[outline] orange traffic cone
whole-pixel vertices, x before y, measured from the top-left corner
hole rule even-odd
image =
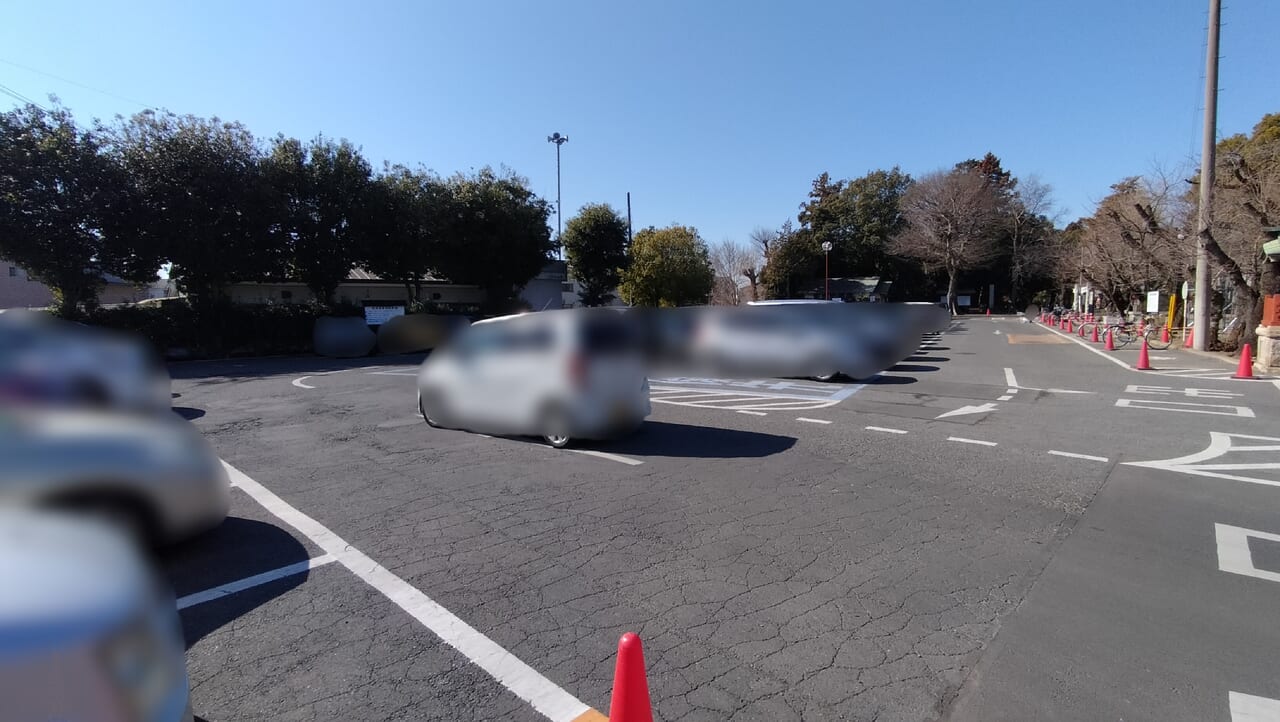
[[[1192,348],[1194,343],[1194,327],[1188,327],[1186,332],[1186,336],[1184,344],[1184,348]]]
[[[1251,348],[1250,344],[1244,344],[1240,358],[1238,369],[1236,373],[1232,378],[1239,379],[1253,379],[1252,366],[1253,366]]]
[[[1114,340],[1114,331],[1109,330],[1106,335],[1105,346],[1105,350],[1110,351],[1115,351]]]
[[[1151,368],[1149,358],[1148,345],[1146,340],[1144,337],[1135,368],[1138,370],[1150,370]]]
[[[1168,325],[1167,324],[1162,328],[1161,337],[1161,342],[1166,344],[1171,342],[1170,334]]]
[[[641,640],[635,633],[627,632],[619,640],[609,718],[611,722],[653,722],[650,697],[645,674],[643,653]]]
[[[1092,331],[1091,338],[1091,343],[1099,343],[1099,338],[1098,325],[1094,323]]]

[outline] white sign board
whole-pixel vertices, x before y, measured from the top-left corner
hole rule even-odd
[[[405,315],[405,306],[400,306],[366,306],[364,309],[366,324],[370,326],[378,326],[383,324],[394,317]]]
[[[1147,293],[1146,306],[1146,312],[1151,313],[1155,313],[1159,311],[1160,295],[1160,291],[1151,291]]]
[[[966,307],[971,305],[971,300],[970,296],[966,295],[961,295],[957,297],[957,305]]]

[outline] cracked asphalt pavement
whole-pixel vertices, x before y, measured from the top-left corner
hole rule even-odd
[[[1216,569],[1214,522],[1280,533],[1280,488],[1122,464],[1192,454],[1208,445],[1207,429],[1264,436],[1280,415],[1280,390],[1264,380],[1223,404],[1248,404],[1254,418],[1117,408],[1119,397],[1166,399],[1160,392],[1126,392],[1129,384],[1237,389],[1241,381],[1140,376],[1067,342],[1021,343],[1015,337],[1051,333],[1010,319],[971,319],[957,324],[915,357],[827,409],[754,412],[663,402],[634,438],[582,446],[642,463],[557,451],[535,441],[432,429],[415,416],[414,356],[354,360],[270,359],[174,365],[175,405],[205,433],[224,459],[592,708],[608,710],[617,637],[632,630],[643,639],[655,715],[662,720],[1229,719],[1228,692],[1280,698],[1272,670],[1280,632],[1280,585]],[[544,719],[528,704],[340,564],[329,564],[182,610],[196,713],[206,719]],[[227,526],[165,553],[164,567],[180,596],[320,556],[315,544],[236,489]],[[1256,546],[1258,567],[1280,560],[1279,543]],[[995,410],[936,418],[963,406],[995,403]],[[1167,626],[1196,619],[1190,634]]]

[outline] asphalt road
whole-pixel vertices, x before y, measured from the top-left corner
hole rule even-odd
[[[617,637],[632,630],[644,639],[650,689],[659,719],[1025,720],[1029,719],[1280,720],[1276,651],[1280,640],[1280,388],[1270,380],[1236,381],[1221,362],[1176,351],[1156,352],[1154,373],[1126,369],[1137,352],[1100,353],[1051,330],[1009,318],[963,319],[901,366],[867,383],[831,384],[776,380],[654,379],[654,414],[635,437],[558,452],[535,441],[430,429],[414,413],[413,356],[358,360],[276,359],[174,365],[175,404],[247,478],[234,492],[233,518],[220,530],[165,553],[165,567],[180,597],[313,560],[314,568],[183,608],[196,711],[207,719],[570,719],[590,707],[607,712]]]

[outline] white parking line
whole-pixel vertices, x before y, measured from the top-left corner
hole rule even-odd
[[[1231,722],[1280,722],[1280,700],[1229,691],[1229,709],[1231,717]]]
[[[638,465],[643,465],[643,461],[620,455],[611,453],[585,449],[563,449],[570,452],[609,460],[633,466]]]
[[[314,389],[314,386],[303,383],[304,380],[310,378],[310,376],[303,376],[292,381],[292,385],[300,388],[309,389]]]
[[[1004,371],[1007,387],[1014,388],[1018,387],[1017,381],[1013,371],[1011,368],[1005,367]]]
[[[804,417],[797,417],[797,421],[820,424],[831,424],[832,422],[828,420],[817,419]]]
[[[997,401],[1008,401],[1012,399],[1014,397],[1011,395],[1005,395],[998,397]]]
[[[1084,454],[1054,450],[1050,450],[1046,453],[1053,455],[1064,457],[1103,462],[1107,462],[1110,460],[1106,457]]]
[[[907,434],[908,431],[894,428],[874,426],[864,426],[866,430],[876,431],[895,434]]]
[[[223,461],[228,473],[241,488],[274,515],[300,532],[344,566],[421,623],[447,644],[457,650],[517,696],[526,701],[538,712],[556,722],[570,722],[592,709],[585,704],[411,585],[382,566],[321,524],[290,505],[268,489]]]
[[[760,416],[766,416],[767,414],[766,412],[747,410],[736,410],[737,413],[749,415]]]
[[[323,555],[216,587],[179,598],[176,603],[177,609],[181,610],[287,577],[297,575],[336,561],[330,553]]]
[[[951,436],[946,440],[962,443],[994,447],[998,445],[997,442],[971,439]]]

